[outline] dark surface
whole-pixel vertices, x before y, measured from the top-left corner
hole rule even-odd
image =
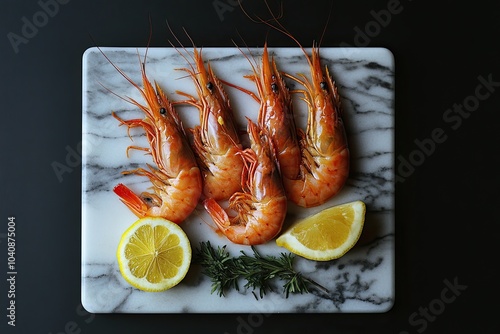
[[[90,315],[80,307],[81,243],[81,166],[78,155],[65,164],[72,168],[58,180],[52,166],[55,161],[64,164],[70,150],[76,150],[81,140],[81,58],[84,51],[96,43],[105,46],[146,46],[149,34],[149,15],[153,26],[152,46],[165,47],[172,38],[166,26],[165,19],[181,37],[184,26],[199,46],[233,46],[231,39],[240,41],[239,33],[249,46],[262,46],[267,34],[269,46],[295,46],[290,40],[248,20],[237,7],[219,17],[213,5],[218,1],[73,1],[50,8],[53,16],[40,14],[44,1],[2,1],[0,13],[1,140],[0,271],[0,328],[1,333],[154,333],[298,333],[311,330],[315,333],[497,333],[500,329],[495,310],[499,297],[494,270],[498,263],[498,235],[492,229],[500,222],[496,210],[500,198],[498,168],[493,159],[498,153],[498,122],[500,87],[493,86],[489,96],[479,101],[476,89],[482,77],[500,83],[499,47],[498,42],[500,9],[493,2],[483,3],[441,2],[401,0],[394,14],[381,25],[375,19],[376,13],[389,8],[395,1],[335,1],[332,8],[329,1],[284,1],[283,23],[306,46],[314,39],[319,40],[331,7],[331,18],[321,45],[381,46],[389,48],[396,56],[396,171],[400,181],[396,184],[396,303],[388,313],[378,314],[164,315]],[[7,326],[7,225],[9,216],[14,216],[16,223],[16,327]],[[428,142],[437,127],[444,131],[446,140],[423,153],[415,141]],[[16,48],[9,39],[13,33],[23,38],[23,25],[38,19],[38,32],[24,28],[26,39]],[[455,105],[478,101],[464,117],[447,111]],[[245,0],[247,11],[266,15],[265,5]],[[414,170],[405,169],[403,161],[415,161]],[[448,285],[453,283],[461,285],[454,295]],[[364,39],[360,37],[359,31],[372,34]]]

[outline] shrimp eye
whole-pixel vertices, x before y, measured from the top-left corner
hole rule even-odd
[[[208,82],[206,85],[206,88],[211,91],[212,91],[213,87],[213,83],[212,82]]]
[[[326,90],[327,90],[327,83],[325,81],[321,81],[323,82],[320,82],[320,85],[321,89]]]
[[[161,113],[159,114],[163,114],[162,115],[166,113],[166,109],[163,107],[161,107],[159,111]]]
[[[271,86],[272,91],[275,93],[279,92],[278,91],[278,87],[276,83],[272,83]]]

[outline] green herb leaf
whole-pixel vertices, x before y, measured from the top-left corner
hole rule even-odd
[[[212,283],[212,288],[211,293],[217,292],[220,297],[225,296],[226,291],[232,289],[239,290],[238,281],[242,279],[246,280],[245,288],[253,290],[259,290],[259,298],[263,298],[267,292],[272,291],[271,281],[276,279],[284,282],[283,287],[283,292],[287,299],[290,293],[310,293],[310,287],[314,287],[328,293],[328,290],[309,278],[304,277],[301,273],[294,270],[293,265],[294,255],[290,253],[281,253],[280,257],[270,256],[263,256],[252,246],[253,255],[248,255],[242,251],[240,257],[231,257],[227,251],[226,246],[213,248],[209,241],[200,243],[200,248],[196,250],[194,262],[199,264],[204,268],[203,273],[211,279]]]

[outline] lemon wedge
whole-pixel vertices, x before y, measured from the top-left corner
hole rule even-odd
[[[287,249],[291,252],[298,255],[311,260],[322,261],[327,261],[339,258],[342,256],[354,246],[360,237],[364,223],[366,208],[365,204],[361,201],[356,201],[334,206],[323,210],[318,213],[303,219],[294,224],[276,239],[276,244]]]
[[[116,254],[121,274],[128,283],[141,290],[152,292],[164,291],[178,284],[186,275],[190,266],[192,253],[191,247],[187,236],[181,227],[171,221],[157,217],[146,217],[138,220],[123,233]]]

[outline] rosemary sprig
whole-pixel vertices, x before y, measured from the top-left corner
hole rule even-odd
[[[211,293],[217,292],[220,296],[224,296],[224,292],[229,289],[232,288],[239,290],[238,283],[239,274],[235,269],[237,267],[233,258],[232,259],[224,247],[217,247],[217,250],[210,245],[210,242],[201,242],[200,246],[195,255],[194,262],[199,264],[204,267],[204,274],[211,278],[212,282],[212,288]]]
[[[211,279],[212,283],[212,288],[211,293],[217,292],[220,297],[225,296],[226,291],[232,289],[239,290],[238,280],[241,278],[246,280],[245,288],[252,289],[252,292],[258,289],[261,299],[268,291],[272,291],[271,280],[276,279],[283,281],[283,291],[286,297],[291,293],[310,293],[310,287],[315,287],[328,293],[328,290],[309,278],[294,270],[293,265],[294,255],[290,253],[281,253],[280,257],[270,256],[263,256],[257,252],[256,248],[252,246],[253,256],[249,255],[242,251],[240,257],[231,257],[225,246],[213,248],[208,240],[207,242],[201,242],[195,258],[195,262],[200,264],[204,269],[203,273]]]

